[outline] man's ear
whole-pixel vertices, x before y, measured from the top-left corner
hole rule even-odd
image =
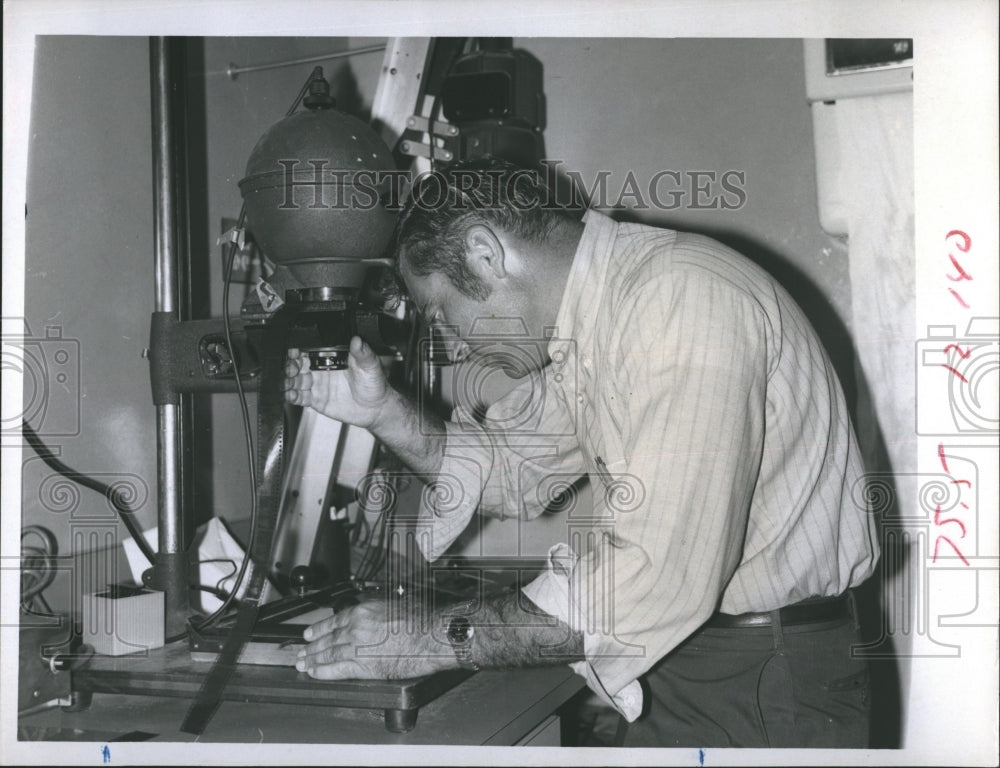
[[[492,284],[495,280],[501,280],[507,277],[506,257],[505,248],[491,228],[481,224],[474,224],[467,231],[465,237],[466,257],[469,268],[475,275],[488,284]]]

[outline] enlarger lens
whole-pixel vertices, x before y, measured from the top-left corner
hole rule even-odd
[[[344,347],[340,348],[323,348],[308,351],[311,370],[342,370],[347,368],[348,349]]]

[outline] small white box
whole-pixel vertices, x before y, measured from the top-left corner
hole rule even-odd
[[[144,652],[163,646],[165,637],[164,622],[165,605],[163,592],[151,590],[144,587],[118,584],[110,586],[105,591],[83,595],[83,642],[93,647],[96,653],[113,656]]]

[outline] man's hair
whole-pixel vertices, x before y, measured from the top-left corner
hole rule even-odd
[[[529,242],[541,243],[565,215],[552,205],[549,192],[538,171],[521,168],[503,160],[488,159],[455,164],[443,171],[434,171],[417,177],[398,220],[393,241],[393,253],[399,267],[403,259],[414,274],[424,276],[437,272],[443,273],[461,294],[482,301],[490,294],[488,288],[469,268],[466,261],[465,236],[471,226],[481,224],[507,232]]]

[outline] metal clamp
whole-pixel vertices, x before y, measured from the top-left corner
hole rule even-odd
[[[409,141],[403,141],[400,145],[400,150],[403,154],[414,157],[420,157],[450,161],[454,158],[453,152],[442,147],[433,146],[429,144]]]
[[[459,128],[454,125],[440,121],[431,122],[428,118],[416,115],[408,116],[406,123],[407,129],[428,133],[440,137],[457,137],[459,134]]]
[[[454,143],[458,137],[460,132],[458,127],[441,121],[432,121],[425,117],[417,115],[407,116],[406,125],[407,130],[428,134],[430,138],[428,143],[407,140],[403,140],[400,144],[400,151],[407,156],[428,158],[450,162],[455,158]],[[442,147],[434,144],[436,139],[442,139],[446,144]]]

